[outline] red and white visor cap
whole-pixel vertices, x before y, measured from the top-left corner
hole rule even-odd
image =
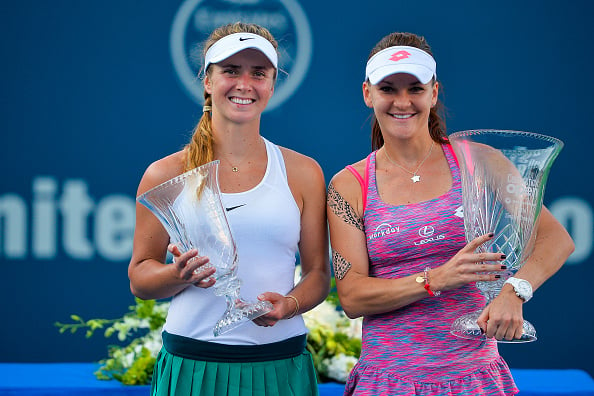
[[[433,57],[423,50],[414,47],[404,46],[395,46],[384,49],[372,56],[367,63],[366,70],[366,77],[373,86],[392,74],[405,73],[415,76],[422,84],[427,84],[434,76],[436,79],[436,63]]]
[[[243,50],[251,48],[259,50],[269,59],[273,66],[277,69],[278,57],[277,53],[273,45],[265,38],[259,35],[250,33],[236,33],[226,36],[220,39],[211,46],[206,52],[205,59],[204,71],[207,70],[210,64],[217,63],[222,61]]]

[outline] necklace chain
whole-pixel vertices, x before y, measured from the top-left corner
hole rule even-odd
[[[229,160],[227,157],[222,157],[231,167],[232,172],[236,173],[240,171],[240,167],[249,155],[250,154],[249,152],[236,164],[238,165],[233,165]],[[262,141],[261,138],[260,141]]]
[[[231,167],[232,172],[239,172],[239,165],[241,165],[245,159],[244,157],[237,165],[233,165],[225,156],[224,158],[225,160]]]
[[[433,140],[432,143],[428,152],[421,162],[419,164],[414,172],[407,169],[392,159],[388,153],[385,147],[384,148],[384,152],[388,160],[393,164],[397,166],[408,173],[412,175],[411,179],[413,183],[416,183],[420,181],[420,176],[416,174],[427,159],[428,159],[432,151],[435,142]]]

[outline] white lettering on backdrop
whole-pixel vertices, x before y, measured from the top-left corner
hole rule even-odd
[[[63,182],[62,190],[58,191],[59,184],[57,178],[46,176],[37,176],[32,181],[32,199],[29,203],[26,198],[15,193],[0,194],[0,259],[13,260],[33,259],[44,260],[54,260],[61,251],[74,260],[92,260],[97,256],[110,261],[128,261],[131,255],[135,218],[135,198],[120,194],[109,194],[95,202],[89,194],[88,182],[81,179],[67,179]],[[560,197],[547,207],[569,232],[574,240],[576,249],[566,264],[582,264],[591,256],[594,236],[594,218],[592,206],[584,199],[577,197]]]
[[[80,179],[70,179],[64,181],[61,194],[58,190],[58,182],[56,178],[44,176],[32,179],[32,200],[29,204],[25,198],[13,193],[0,195],[0,258],[9,259],[26,259],[31,258],[49,260],[56,258],[60,244],[66,256],[79,260],[89,260],[98,255],[107,260],[113,261],[130,260],[135,219],[135,199],[121,194],[113,194],[106,196],[96,202],[88,195],[88,183]]]

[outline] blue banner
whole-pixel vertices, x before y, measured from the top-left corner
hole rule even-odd
[[[594,277],[592,250],[594,226],[594,193],[589,161],[594,83],[591,75],[594,4],[587,1],[560,2],[547,0],[481,2],[405,1],[346,2],[302,0],[238,0],[112,1],[37,1],[4,3],[0,26],[1,71],[0,108],[1,137],[0,238],[1,307],[0,362],[93,361],[105,357],[107,345],[117,341],[96,335],[88,341],[83,334],[60,335],[53,322],[67,322],[73,312],[86,319],[119,317],[133,301],[126,272],[132,246],[136,188],[143,172],[151,162],[183,147],[201,114],[200,45],[215,26],[241,19],[267,26],[281,43],[280,76],[274,97],[262,120],[262,134],[274,142],[314,157],[323,167],[327,181],[341,168],[366,156],[370,150],[370,111],[363,103],[361,91],[366,60],[373,45],[390,31],[408,31],[426,36],[433,49],[450,131],[491,128],[532,131],[554,136],[565,142],[565,147],[552,167],[544,202],[574,237],[577,249],[563,268],[525,306],[525,316],[536,326],[540,340],[530,344],[500,346],[502,354],[513,368],[582,368],[594,375],[594,343],[589,339],[593,322],[590,282]]]

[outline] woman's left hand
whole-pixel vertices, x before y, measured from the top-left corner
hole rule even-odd
[[[520,339],[523,332],[523,320],[522,309],[523,301],[514,292],[512,288],[508,285],[502,289],[500,293],[483,311],[476,322],[488,338],[494,338],[498,340],[507,340]]]
[[[273,292],[265,292],[258,296],[258,300],[263,301],[269,301],[273,305],[274,309],[266,314],[252,320],[256,325],[266,327],[274,326],[279,320],[283,319],[292,313],[293,311],[290,299],[281,294]]]

